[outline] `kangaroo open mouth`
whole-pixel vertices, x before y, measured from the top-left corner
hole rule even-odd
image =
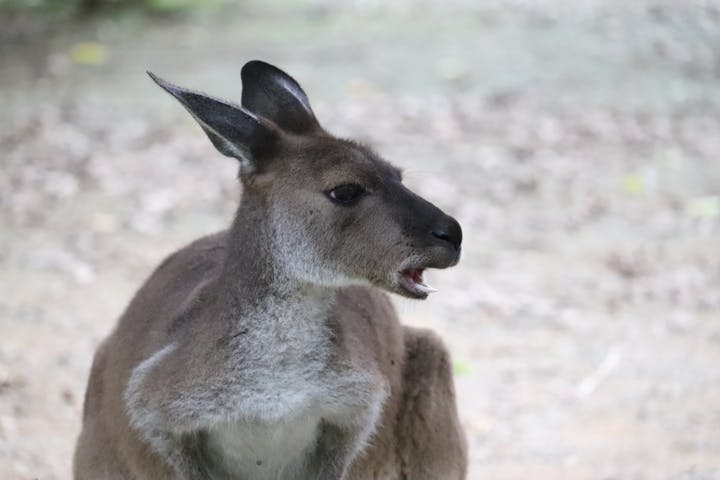
[[[400,272],[399,281],[400,286],[404,293],[411,298],[424,299],[431,293],[438,291],[424,282],[423,277],[424,268],[410,268]]]

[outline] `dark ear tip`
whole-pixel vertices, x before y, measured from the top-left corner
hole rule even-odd
[[[256,78],[265,75],[275,75],[280,74],[286,76],[288,75],[277,67],[261,60],[250,60],[241,68],[241,77],[243,80],[251,78]]]
[[[255,59],[255,60],[248,61],[242,68],[243,71],[248,70],[253,70],[261,68],[265,68],[269,67],[274,68],[272,65],[266,62],[259,60]]]
[[[255,59],[254,59],[247,62],[246,63],[243,67],[243,69],[248,68],[252,68],[256,66],[268,65],[268,63],[261,60]]]
[[[148,75],[156,84],[165,89],[168,89],[169,85],[170,84],[152,72],[148,70],[146,72]]]
[[[159,86],[168,92],[177,97],[183,90],[172,84],[161,78],[152,72],[150,71],[146,71],[149,77]]]
[[[151,71],[149,70],[146,71],[147,74],[155,83],[159,83],[161,80],[158,76]]]
[[[265,67],[266,63],[259,60],[251,60],[244,64],[241,70],[241,77],[244,82],[247,79],[256,75],[259,71]]]

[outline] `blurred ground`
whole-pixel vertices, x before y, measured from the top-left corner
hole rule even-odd
[[[0,55],[0,479],[68,479],[88,368],[96,344],[108,332],[133,292],[163,256],[192,239],[227,225],[238,197],[234,162],[218,155],[184,111],[144,76],[148,68],[180,84],[239,100],[239,70],[244,61],[260,57],[284,67],[304,84],[321,122],[332,132],[369,141],[386,157],[405,168],[407,183],[458,217],[465,230],[464,258],[457,269],[430,273],[430,282],[441,290],[425,303],[397,302],[405,322],[438,329],[453,351],[461,413],[471,445],[471,479],[720,479],[720,4],[712,2],[594,1],[393,2],[357,1],[350,11],[339,11],[330,0],[303,7],[287,2],[245,3],[221,15],[205,14],[185,20],[150,20],[128,15],[46,29],[29,26],[24,35],[6,35]]]

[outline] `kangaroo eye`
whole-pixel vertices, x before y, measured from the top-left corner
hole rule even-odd
[[[357,184],[344,184],[327,191],[326,193],[333,202],[341,205],[348,206],[355,204],[361,197],[365,193],[365,189],[361,186]]]

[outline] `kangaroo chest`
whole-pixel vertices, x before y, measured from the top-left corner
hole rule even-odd
[[[214,478],[250,478],[260,480],[288,480],[314,478],[316,463],[313,459],[321,442],[324,424],[350,425],[359,418],[365,418],[371,428],[384,397],[384,389],[374,376],[353,367],[351,363],[337,360],[342,356],[332,338],[336,333],[323,322],[308,318],[290,309],[284,310],[284,315],[297,315],[291,319],[268,316],[262,326],[249,330],[235,346],[238,363],[230,366],[227,381],[233,385],[234,420],[217,423],[205,431],[204,453]]]
[[[309,478],[312,473],[310,469],[312,465],[311,459],[317,439],[321,417],[317,412],[305,411],[294,417],[287,417],[275,423],[268,423],[253,421],[240,421],[218,425],[208,431],[205,449],[207,457],[217,478],[242,478],[262,480],[299,479]]]

